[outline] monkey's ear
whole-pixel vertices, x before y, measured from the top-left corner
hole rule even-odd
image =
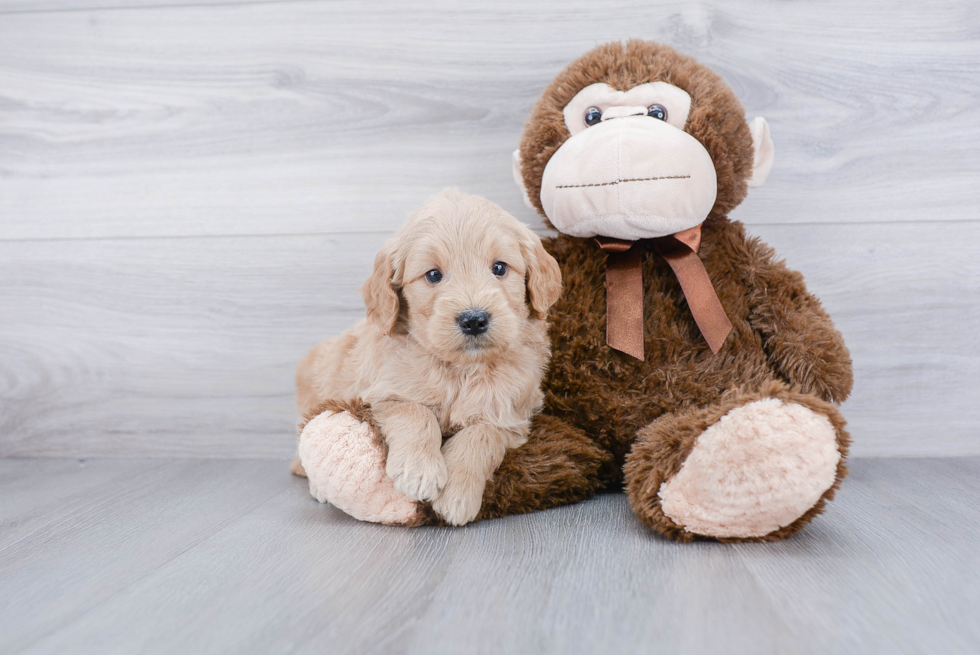
[[[747,181],[748,187],[758,187],[763,185],[772,167],[774,156],[774,147],[766,119],[757,116],[749,125],[753,141],[753,167],[752,174]]]
[[[528,236],[522,241],[521,245],[527,268],[526,286],[532,317],[540,319],[546,318],[548,309],[559,299],[562,288],[561,270],[556,260],[545,250],[539,237],[525,227]]]
[[[515,181],[522,192],[524,201],[527,207],[534,210],[535,208],[529,196],[523,180],[522,169],[522,163],[519,148],[513,152],[513,174]]]
[[[376,256],[373,273],[365,283],[362,288],[368,320],[373,323],[386,335],[390,335],[395,326],[400,310],[398,291],[395,285],[395,272],[393,262],[391,243],[388,243]]]

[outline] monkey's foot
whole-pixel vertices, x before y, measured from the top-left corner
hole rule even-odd
[[[310,493],[321,503],[328,502],[358,520],[401,526],[417,525],[422,519],[418,504],[396,490],[385,469],[386,452],[380,437],[369,423],[360,421],[347,411],[337,412],[325,411],[308,422],[301,434],[299,442],[299,457],[308,478]]]
[[[675,525],[692,534],[724,539],[779,538],[795,531],[777,532],[795,522],[817,504],[835,482],[841,454],[838,448],[836,430],[827,417],[802,405],[773,398],[765,398],[732,409],[697,437],[694,447],[677,473],[661,485],[658,494],[662,511]]]

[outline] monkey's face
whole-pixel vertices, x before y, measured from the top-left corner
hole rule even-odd
[[[631,240],[664,236],[698,225],[706,218],[715,201],[717,186],[714,165],[708,152],[696,139],[684,131],[692,99],[686,92],[664,81],[640,85],[626,92],[618,91],[603,83],[593,84],[581,90],[563,110],[564,120],[571,136],[552,156],[544,171],[541,186],[541,203],[548,217],[558,230],[572,236],[587,237],[599,235]]]
[[[747,126],[741,106],[725,83],[704,66],[659,44],[635,41],[601,46],[569,65],[542,95],[526,127],[521,149],[514,153],[515,177],[526,191],[525,201],[541,210],[557,230],[574,237],[605,236],[628,240],[662,237],[697,226],[713,211],[724,215],[745,195],[745,186],[760,186],[771,168],[773,149],[766,122],[759,117]]]

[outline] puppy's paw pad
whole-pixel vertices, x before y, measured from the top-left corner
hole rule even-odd
[[[310,421],[304,428],[299,440],[299,458],[309,480],[310,493],[321,502],[328,502],[358,520],[396,525],[411,525],[418,522],[420,515],[418,507],[413,500],[398,492],[385,472],[385,457],[379,440],[370,425],[360,421],[347,412],[324,412]]]

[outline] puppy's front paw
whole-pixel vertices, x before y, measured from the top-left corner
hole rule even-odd
[[[471,522],[475,519],[481,507],[485,483],[482,479],[464,476],[451,476],[438,498],[432,502],[432,506],[436,513],[448,523],[458,526]]]
[[[399,451],[392,448],[389,452],[386,467],[386,472],[393,482],[396,490],[415,500],[434,500],[447,483],[447,469],[445,460],[440,451],[430,453]]]

